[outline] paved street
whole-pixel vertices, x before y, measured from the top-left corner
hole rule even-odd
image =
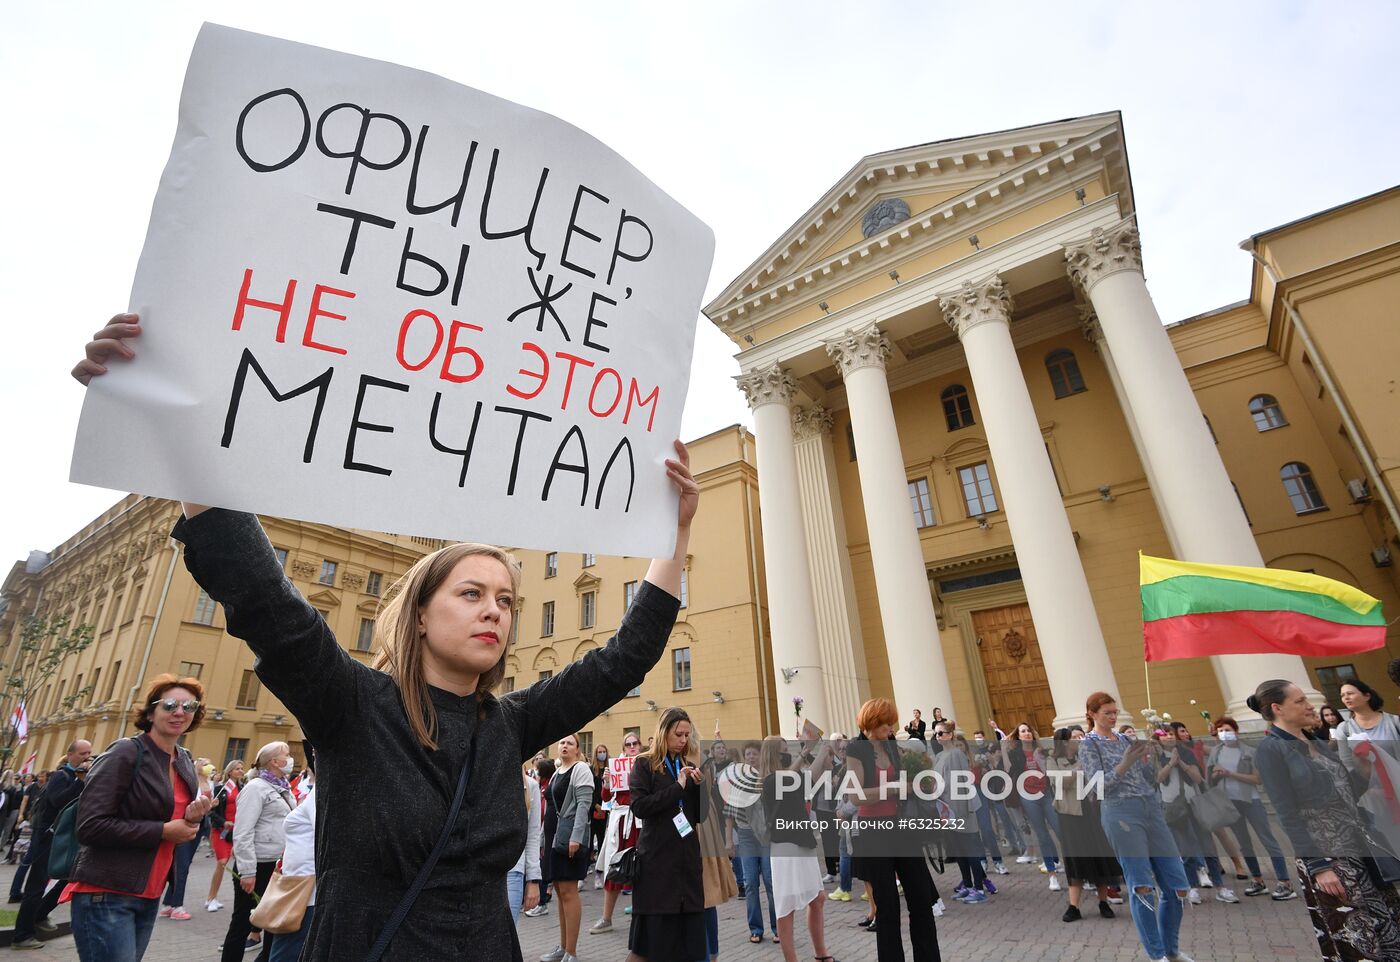
[[[965,906],[947,899],[949,910],[937,925],[944,960],[1065,960],[1138,962],[1143,956],[1124,905],[1115,920],[1100,920],[1092,901],[1086,901],[1082,922],[1062,924],[1063,894],[1048,892],[1046,880],[1033,866],[1012,865],[1010,876],[993,876],[1002,892],[985,905]],[[1317,951],[1302,900],[1275,904],[1265,896],[1227,905],[1208,900],[1202,906],[1188,906],[1181,947],[1199,962],[1255,962],[1260,959],[1316,959]],[[147,962],[181,962],[216,958],[230,911],[204,912],[202,901],[214,863],[201,852],[194,862],[188,890],[192,922],[159,920]],[[843,962],[875,959],[875,937],[853,926],[864,916],[865,904],[857,900],[847,904],[827,902],[828,950]],[[585,930],[598,915],[602,896],[589,885],[583,896],[583,928],[579,955],[583,962],[621,962],[625,957],[626,919],[619,904],[616,929],[612,934],[591,936]],[[749,945],[742,900],[736,900],[721,908],[721,958],[737,961],[780,962],[780,948],[769,941],[757,946]],[[520,934],[525,962],[532,962],[557,944],[557,919],[552,912],[547,917],[522,919]],[[72,938],[63,938],[27,955],[34,960],[77,960]],[[950,873],[935,879],[947,897],[958,877],[950,865]],[[810,959],[813,953],[804,933],[799,939],[799,958]],[[14,867],[4,865],[0,881],[7,889]],[[232,883],[225,877],[222,895],[231,904]],[[67,907],[59,907],[57,919],[67,918]]]

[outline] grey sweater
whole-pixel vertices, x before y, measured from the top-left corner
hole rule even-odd
[[[319,615],[286,578],[255,515],[214,509],[178,522],[172,535],[185,544],[185,562],[198,584],[225,608],[229,633],[249,643],[260,680],[293,713],[317,751],[317,910],[302,958],[303,962],[353,962],[364,957],[438,838],[473,740],[478,744],[465,803],[442,859],[384,956],[385,962],[522,958],[506,898],[506,874],[526,844],[525,806],[519,767],[538,750],[579,729],[636,687],[662,656],[680,603],[666,592],[643,582],[614,639],[551,678],[498,698],[429,690],[438,721],[437,750],[423,748],[411,732],[396,685],[389,676],[359,663],[343,649]]]
[[[551,843],[553,849],[566,853],[569,841],[579,842],[584,849],[588,847],[591,807],[594,783],[592,772],[587,763],[580,760],[574,763],[568,771],[568,786],[563,803],[559,806],[557,829]],[[556,772],[555,778],[562,777]]]

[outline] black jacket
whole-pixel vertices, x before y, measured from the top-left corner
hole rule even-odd
[[[172,535],[185,544],[185,563],[197,582],[225,609],[229,633],[246,641],[256,656],[255,669],[263,684],[291,711],[316,747],[318,811],[316,831],[317,907],[301,962],[351,962],[365,955],[440,836],[461,770],[476,740],[475,762],[459,821],[435,871],[385,953],[384,962],[477,959],[496,961],[522,958],[506,899],[506,874],[518,860],[527,838],[520,769],[538,750],[579,729],[639,685],[664,652],[680,603],[666,592],[644,581],[613,640],[546,680],[497,698],[429,690],[438,720],[437,750],[423,748],[410,728],[397,687],[388,675],[358,662],[339,643],[320,616],[287,579],[255,515],[215,509],[178,522]]]
[[[76,771],[66,761],[51,774],[35,806],[35,813],[32,824],[33,837],[36,841],[43,838],[59,813],[83,791],[83,783]]]
[[[709,793],[693,781],[683,789],[667,770],[653,771],[648,757],[639,757],[634,764],[629,781],[632,814],[643,821],[637,850],[640,863],[639,877],[633,891],[633,911],[639,914],[700,913],[705,909],[701,854],[698,826],[709,815]],[[682,839],[673,820],[682,805],[693,830]]]
[[[137,742],[130,737],[116,741],[94,762],[86,778],[77,814],[76,833],[80,846],[69,879],[132,894],[144,892],[161,842],[164,824],[171,819],[174,809],[174,790],[169,774],[172,759],[146,734],[135,736],[141,740],[144,756],[137,771]],[[189,752],[176,746],[175,771],[186,783],[191,800],[198,795],[197,779]]]

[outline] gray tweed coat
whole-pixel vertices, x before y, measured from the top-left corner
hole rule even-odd
[[[255,515],[215,509],[178,521],[172,536],[184,543],[186,565],[197,582],[225,609],[229,633],[249,643],[259,679],[293,713],[317,751],[317,908],[302,962],[353,962],[364,957],[439,836],[472,738],[477,737],[476,763],[455,833],[432,877],[384,956],[388,960],[520,960],[521,953],[507,905],[506,874],[522,852],[527,832],[519,766],[543,747],[578,728],[627,695],[662,657],[680,603],[667,592],[643,582],[614,639],[548,680],[495,699],[430,690],[440,726],[437,751],[424,750],[412,734],[397,689],[389,676],[359,663],[342,648],[319,615],[286,578]]]

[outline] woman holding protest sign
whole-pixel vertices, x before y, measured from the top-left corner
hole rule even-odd
[[[225,608],[229,632],[250,644],[262,683],[292,711],[318,752],[318,907],[302,959],[312,962],[351,960],[521,959],[508,905],[505,876],[526,843],[525,805],[517,767],[539,749],[569,734],[626,696],[662,657],[678,610],[681,573],[699,497],[685,446],[676,441],[676,458],[665,461],[665,473],[678,494],[678,522],[674,557],[653,561],[613,640],[546,680],[498,697],[515,611],[519,566],[503,549],[481,544],[452,544],[422,558],[398,581],[376,619],[376,667],[357,663],[287,578],[255,515],[187,504],[173,535],[185,545],[185,562],[199,584]],[[83,384],[105,372],[109,362],[133,359],[130,343],[142,330],[135,315],[120,315],[97,334],[72,374]]]

